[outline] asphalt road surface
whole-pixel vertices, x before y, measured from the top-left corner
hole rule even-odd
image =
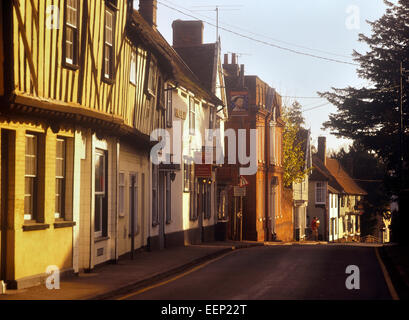
[[[338,245],[322,245],[308,246],[294,245],[292,246],[276,246],[258,247],[236,251],[195,271],[141,293],[135,292],[122,298],[133,300],[259,300],[307,300],[336,299],[357,300],[392,299],[373,247],[342,246]],[[349,265],[355,265],[359,267],[360,289],[348,290],[346,286],[346,280],[349,275],[345,271]]]

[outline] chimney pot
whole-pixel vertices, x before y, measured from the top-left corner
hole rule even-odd
[[[232,53],[232,64],[235,65],[237,64],[237,60],[236,55],[235,53]]]

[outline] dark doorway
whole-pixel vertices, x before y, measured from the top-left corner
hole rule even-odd
[[[9,171],[10,157],[12,156],[9,152],[12,146],[12,137],[13,139],[12,131],[6,130],[1,130],[1,174],[0,183],[1,187],[0,202],[1,202],[0,209],[0,229],[1,233],[0,242],[0,280],[7,280],[6,277],[7,273],[6,269],[7,263],[6,259],[7,255],[7,227],[8,197],[8,189],[10,178],[11,173]]]

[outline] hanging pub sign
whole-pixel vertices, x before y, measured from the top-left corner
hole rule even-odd
[[[230,109],[232,113],[236,113],[247,112],[248,110],[248,91],[231,91],[230,94]]]

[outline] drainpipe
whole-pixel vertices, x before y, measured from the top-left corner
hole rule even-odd
[[[89,272],[91,272],[92,266],[92,239],[93,241],[92,232],[92,217],[93,213],[92,212],[93,192],[92,184],[93,184],[94,158],[94,152],[93,148],[94,144],[94,139],[93,134],[94,133],[90,132],[91,140],[90,138],[91,147],[90,154],[91,165],[90,186],[90,198],[91,202],[90,211],[90,236],[89,234],[90,240],[89,263]]]
[[[115,261],[117,264],[118,258],[118,243],[119,239],[118,232],[119,228],[118,215],[118,185],[119,165],[119,158],[120,146],[119,139],[116,139],[116,158],[115,160],[116,164],[115,185]]]
[[[134,193],[135,187],[135,175],[132,175],[131,182],[131,227],[131,259],[134,260],[134,247],[135,229],[135,191]]]

